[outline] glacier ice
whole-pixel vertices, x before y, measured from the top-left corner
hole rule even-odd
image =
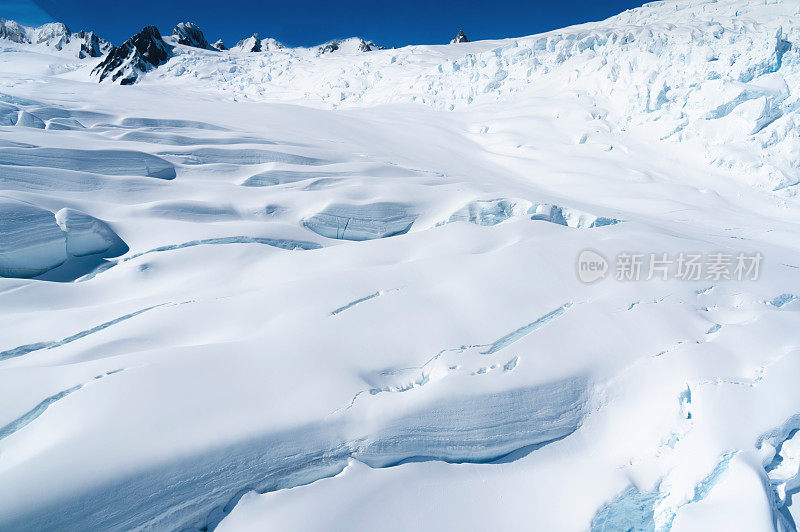
[[[319,213],[304,219],[303,224],[309,229],[327,238],[359,241],[401,235],[409,231],[417,217],[411,208],[407,205],[396,203],[382,202],[378,203],[361,205],[355,204],[339,204],[329,206]]]
[[[453,528],[519,530],[795,530],[798,514],[798,307],[800,256],[798,233],[800,30],[797,0],[663,0],[599,21],[518,38],[384,49],[358,37],[293,48],[256,34],[227,50],[184,22],[167,35],[150,28],[114,49],[89,32],[73,33],[60,23],[30,28],[6,20],[0,23],[0,450],[0,529],[404,530]],[[611,259],[623,253],[763,254],[758,281],[707,278],[617,282],[613,274],[586,286],[575,276],[575,263],[585,249]]]
[[[24,202],[4,198],[0,200],[0,276],[9,277],[33,277],[59,266],[67,260],[66,234],[59,226],[52,212]]]

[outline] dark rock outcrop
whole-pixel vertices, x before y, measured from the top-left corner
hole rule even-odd
[[[212,47],[218,50],[222,51],[227,50],[227,48],[224,44],[222,40],[221,39],[212,44]]]
[[[450,41],[450,44],[461,43],[466,42],[470,42],[469,38],[467,36],[464,32],[463,30],[459,30],[456,36],[453,40]]]
[[[318,48],[318,53],[322,54],[329,53],[333,52],[339,49],[339,44],[336,40],[323,45]]]
[[[173,35],[177,40],[178,44],[204,49],[208,49],[212,48],[209,44],[200,28],[195,24],[191,22],[182,22],[175,26],[173,30]]]
[[[98,75],[101,82],[107,78],[125,85],[134,83],[138,78],[139,74],[165,62],[171,56],[171,48],[164,42],[158,29],[154,26],[147,26],[140,32],[127,40],[119,46],[113,48],[106,57],[91,73]]]
[[[355,37],[346,39],[330,41],[321,45],[317,49],[317,53],[322,54],[331,53],[340,50],[347,52],[351,52],[355,51],[362,52],[367,52],[384,49],[370,41],[368,41]]]
[[[151,65],[158,66],[167,60],[171,54],[171,50],[163,40],[159,31],[155,26],[147,26],[139,33],[135,35],[128,40],[141,55],[144,60]]]
[[[87,32],[83,30],[72,35],[75,39],[76,37],[80,43],[79,58],[93,57],[101,57],[111,49],[112,45],[108,42],[100,38],[92,32]]]
[[[361,39],[358,47],[358,51],[363,52],[369,52],[375,50],[382,49],[378,46],[372,42]]]

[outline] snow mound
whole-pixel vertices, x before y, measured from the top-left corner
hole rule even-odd
[[[118,175],[151,177],[161,179],[174,179],[176,175],[175,167],[167,161],[159,157],[142,152],[119,150],[86,150],[51,148],[0,148],[0,165],[53,168],[89,172],[111,176]]]
[[[55,213],[55,219],[57,224],[66,235],[66,250],[69,255],[77,257],[100,254],[107,256],[117,256],[127,251],[127,247],[112,229],[104,222],[74,209],[64,208]],[[105,254],[115,248],[113,253]]]
[[[209,148],[198,148],[191,151],[181,152],[166,152],[159,155],[179,158],[184,164],[191,165],[216,164],[221,163],[244,165],[255,165],[276,162],[301,165],[322,165],[328,162],[317,158],[275,151],[254,149],[231,149]]]
[[[312,172],[296,170],[268,170],[249,177],[242,183],[242,186],[251,187],[261,187],[272,186],[297,182],[312,179],[336,177],[343,175],[341,172]]]
[[[59,226],[52,212],[23,202],[0,197],[0,277],[34,277],[54,268],[65,262],[67,258],[66,235]]]
[[[529,211],[532,220],[542,220],[561,225],[582,229],[586,228],[599,227],[620,223],[620,220],[614,218],[602,217],[572,209],[550,204],[538,204],[530,208]]]
[[[448,223],[460,221],[465,221],[480,225],[490,226],[495,225],[515,216],[521,216],[527,213],[532,204],[529,201],[521,200],[499,199],[497,200],[478,200],[471,202],[451,215],[447,222]]]
[[[0,198],[0,276],[24,278],[35,277],[58,267],[74,258],[94,256],[114,257],[127,252],[128,247],[105,222],[73,209],[65,208],[56,213],[24,202],[7,198]]]
[[[408,205],[388,202],[369,204],[340,204],[332,205],[320,212],[303,220],[305,227],[324,237],[336,239],[359,241],[402,235],[409,231],[417,217],[413,210]]]
[[[469,203],[451,215],[446,223],[465,221],[478,225],[491,226],[499,224],[511,218],[529,215],[531,220],[541,220],[560,225],[582,229],[616,224],[621,221],[613,218],[601,217],[574,209],[562,207],[551,204],[535,204],[527,200],[513,199],[496,199],[494,200],[476,200]]]

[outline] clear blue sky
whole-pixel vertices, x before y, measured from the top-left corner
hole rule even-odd
[[[170,33],[177,21],[197,22],[211,43],[221,37],[229,46],[257,31],[262,37],[272,37],[290,46],[319,44],[330,39],[357,35],[385,46],[447,43],[460,28],[473,40],[523,36],[584,22],[603,19],[643,3],[635,0],[594,0],[546,1],[530,0],[438,1],[408,0],[396,2],[357,0],[250,1],[242,0],[110,0],[103,2],[80,0],[0,0],[0,17],[18,20],[30,24],[40,24],[48,19],[64,22],[74,31],[81,29],[91,30],[117,44],[147,25],[154,24],[164,33]]]

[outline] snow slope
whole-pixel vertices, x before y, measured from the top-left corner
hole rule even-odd
[[[797,136],[799,2],[683,1],[650,4],[601,22],[518,39],[359,52],[357,39],[327,54],[317,48],[219,51],[186,46],[165,36],[172,57],[125,87],[91,75],[99,61],[41,45],[0,40],[0,429],[0,530],[256,530],[491,529],[512,530],[796,530],[798,481],[800,262]],[[586,248],[612,259],[621,253],[762,253],[764,260],[759,280],[660,280],[579,282],[575,261]]]

